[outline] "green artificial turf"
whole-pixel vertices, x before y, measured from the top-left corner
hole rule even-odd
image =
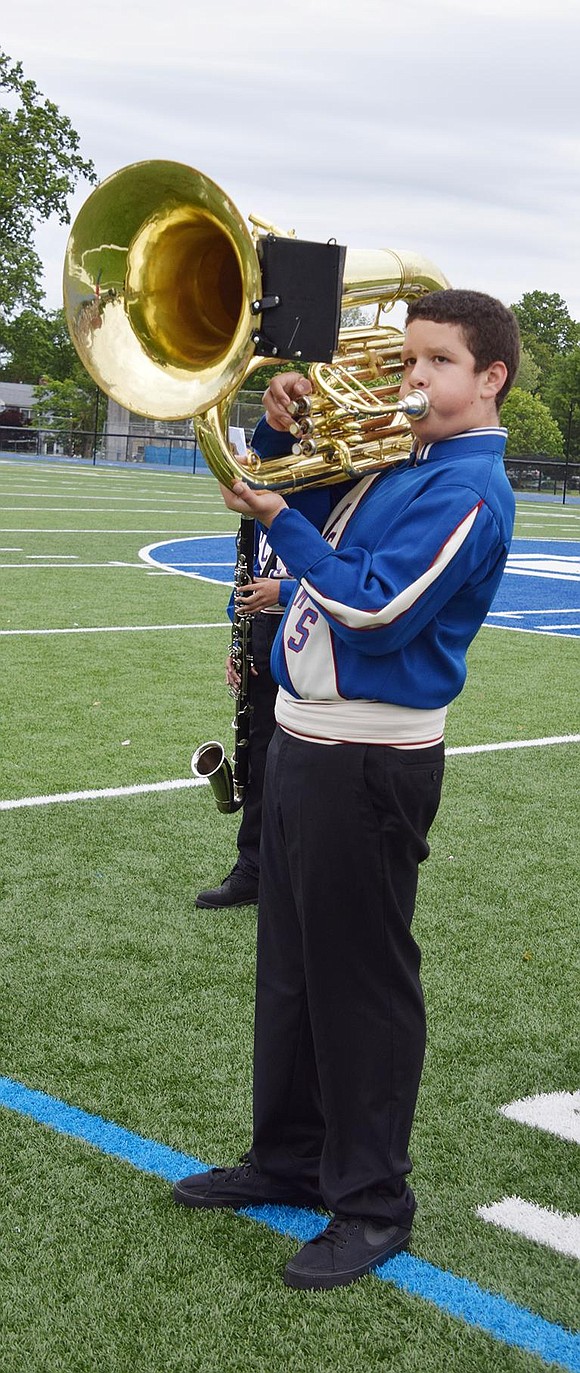
[[[255,914],[252,908],[215,913],[195,909],[195,892],[227,873],[235,855],[236,817],[219,817],[208,787],[2,811],[0,1014],[1,1073],[212,1164],[234,1162],[248,1145],[251,1127],[251,1071]],[[475,1208],[513,1194],[567,1212],[580,1212],[576,1146],[503,1118],[498,1108],[517,1097],[577,1087],[575,917],[577,898],[577,744],[448,757],[442,806],[431,835],[432,854],[422,871],[416,919],[429,1021],[428,1050],[412,1143],[418,1210],[412,1253],[562,1325],[578,1324],[577,1263],[481,1221]],[[546,1365],[372,1276],[345,1290],[313,1295],[285,1290],[279,1275],[296,1242],[232,1213],[196,1215],[173,1208],[168,1184],[0,1107],[0,1292],[2,1373],[214,1373],[283,1373],[533,1373]],[[217,628],[3,639],[1,796],[7,799],[187,777],[192,748],[209,737],[231,746],[231,704],[221,680],[229,630]],[[471,648],[468,686],[449,713],[448,747],[569,734],[577,730],[577,642],[485,628]],[[150,576],[145,568],[43,569],[3,572],[2,628],[224,623],[225,588],[176,576]],[[75,477],[84,488],[64,524],[95,528],[106,516],[72,511],[97,492],[122,495],[129,509],[106,514],[108,528],[134,528],[135,534],[66,535],[0,534],[30,553],[76,552],[80,561],[137,561],[139,548],[168,532],[160,497],[202,491],[209,511],[192,529],[234,530],[211,481],[135,471],[115,473],[11,464],[0,468],[0,491],[12,490],[12,516],[4,503],[0,524],[32,528],[33,518],[13,505],[40,505],[31,478],[42,478],[62,505]],[[147,536],[136,530],[147,495],[152,510]]]

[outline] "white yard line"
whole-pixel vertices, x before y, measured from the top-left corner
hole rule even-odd
[[[528,508],[529,503],[516,501],[516,513],[522,518],[531,520],[536,519],[553,519],[563,521],[568,520],[572,522],[576,520],[580,520],[580,514],[578,514],[572,509],[552,504],[546,509],[533,509]]]
[[[71,570],[102,568],[126,568],[139,569],[151,573],[151,566],[143,562],[128,562],[120,560],[111,560],[101,563],[59,563],[28,562],[24,564],[0,563],[0,571],[15,570]],[[170,575],[174,572],[177,574],[180,567],[189,567],[191,563],[180,563],[174,565],[156,569],[156,574]],[[194,565],[206,568],[211,567],[234,568],[234,561],[228,561],[212,562],[204,561]],[[191,574],[197,576],[197,580],[208,580],[200,574]]]
[[[202,497],[177,497],[173,495],[157,493],[151,496],[141,493],[133,492],[129,494],[140,500],[148,502],[157,506],[164,503],[169,504],[176,501],[181,505],[198,505],[219,507],[219,501],[213,500],[210,496]],[[30,493],[25,490],[19,491],[12,490],[4,494],[6,498],[23,498],[30,494],[34,498],[55,499],[67,499],[71,501],[87,497],[87,492],[70,494],[61,492],[41,492],[35,491]],[[132,508],[132,504],[128,499],[127,495],[118,496],[107,493],[88,497],[96,501],[114,501],[121,502],[129,508]]]
[[[192,777],[188,778],[122,787],[115,787],[22,798],[0,801],[0,810],[9,810],[60,803],[98,799],[105,799],[184,789],[207,785],[207,779]]]
[[[580,607],[568,607],[564,610],[560,609],[546,609],[542,608],[534,609],[523,609],[504,611],[490,611],[489,613],[495,617],[500,618],[518,618],[525,615],[559,615],[564,613],[569,614],[580,614]]]
[[[152,513],[150,507],[127,504],[125,512],[121,512],[117,509],[104,506],[98,508],[92,507],[79,507],[75,508],[54,506],[49,508],[44,507],[22,506],[12,506],[4,505],[2,508],[5,515],[18,512],[51,514],[56,513],[66,513],[70,516],[77,513],[96,513],[100,514],[109,513],[118,515],[124,513]],[[170,513],[174,513],[183,517],[184,513],[183,509],[176,509],[171,506],[159,511],[165,516]]]
[[[551,629],[536,628],[528,629],[523,626],[519,626],[512,623],[496,624],[490,621],[485,620],[483,628],[499,631],[506,631],[512,633],[532,634],[550,637],[560,637],[578,638],[577,634],[573,633],[560,633],[557,628]]]
[[[15,636],[39,636],[104,633],[166,631],[180,630],[231,628],[230,620],[225,622],[210,622],[164,624],[154,625],[133,625],[89,627],[76,626],[64,628],[16,629],[6,629],[0,630],[0,637]]]
[[[490,1205],[477,1207],[477,1213],[483,1220],[570,1257],[580,1259],[580,1216],[561,1212],[525,1200],[517,1196],[510,1196]]]
[[[229,529],[220,533],[215,531],[197,531],[190,528],[181,530],[173,528],[167,530],[134,528],[130,529],[111,529],[47,528],[28,528],[0,527],[0,532],[8,532],[12,534],[16,532],[20,535],[27,533],[81,535],[87,534],[104,535],[149,534],[171,538],[177,536],[186,536],[190,538],[220,538],[235,535],[235,529]]]
[[[54,475],[73,480],[125,480],[129,481],[139,479],[162,480],[167,474],[167,480],[175,481],[184,480],[201,482],[211,480],[210,473],[198,473],[194,474],[190,471],[181,471],[173,467],[170,475],[145,465],[136,466],[122,463],[106,466],[68,462],[53,462],[47,459],[37,459],[25,463],[6,456],[0,458],[0,466],[13,469],[13,473],[22,480],[30,474],[42,472],[42,480],[51,480]]]
[[[510,741],[477,745],[454,747],[446,749],[446,757],[451,756],[503,751],[535,747],[544,747],[563,744],[580,743],[580,734],[570,734],[561,736],[551,736],[534,739]]]
[[[82,563],[36,563],[14,564],[8,563],[0,564],[0,571],[4,572],[10,570],[27,570],[31,571],[48,570],[74,570],[102,568],[109,569],[117,568],[148,570],[146,564],[139,562],[131,563],[119,560],[111,560],[106,562]],[[223,564],[230,567],[234,564]]]
[[[9,810],[86,800],[115,798],[157,792],[185,789],[207,784],[207,779],[187,778],[144,784],[137,784],[132,786],[97,789],[19,798],[0,801],[0,810]],[[462,755],[494,751],[501,751],[521,748],[545,746],[556,744],[580,742],[580,735],[551,736],[543,739],[517,741],[452,748],[447,750],[447,756]]]
[[[559,1091],[539,1094],[531,1097],[517,1099],[500,1107],[500,1113],[508,1119],[539,1129],[576,1144],[580,1144],[580,1090],[575,1092]]]

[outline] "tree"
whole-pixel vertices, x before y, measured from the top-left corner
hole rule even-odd
[[[528,392],[535,393],[539,390],[541,379],[541,370],[528,350],[522,346],[521,351],[520,364],[517,375],[516,381],[516,385],[521,389]]]
[[[4,380],[36,384],[44,377],[49,376],[59,381],[73,376],[80,381],[85,374],[69,336],[64,309],[49,311],[25,309],[11,321],[0,318],[0,377]]]
[[[54,103],[44,98],[33,81],[25,79],[21,63],[12,64],[11,59],[0,49],[0,88],[9,93],[10,108],[0,106],[0,299],[5,316],[9,317],[20,307],[35,308],[42,299],[42,264],[33,246],[35,225],[56,213],[61,224],[70,222],[67,200],[80,177],[93,182],[96,178],[92,162],[82,159],[79,152],[80,139],[69,120]]]
[[[376,316],[376,307],[364,307],[356,306],[346,306],[341,310],[340,325],[340,329],[360,327],[372,325]]]
[[[546,399],[552,414],[566,438],[567,447],[569,442],[569,456],[577,460],[580,456],[580,346],[556,360],[546,392]]]
[[[300,372],[304,375],[308,375],[309,364],[305,363],[285,361],[279,364],[271,365],[265,365],[256,369],[244,384],[243,389],[244,394],[251,392],[261,394],[267,389],[273,376],[278,372],[291,370]]]
[[[563,457],[563,440],[561,431],[546,405],[537,397],[518,387],[514,387],[501,408],[501,423],[508,427],[508,439],[506,453],[507,457],[532,455],[555,457]]]
[[[36,427],[66,436],[72,452],[87,457],[91,454],[97,415],[98,390],[85,372],[83,380],[79,381],[69,378],[62,381],[45,378],[35,389],[35,401],[33,409],[33,423]],[[102,407],[99,429],[101,431],[107,408]]]
[[[523,345],[541,370],[543,380],[548,378],[551,373],[555,357],[569,351],[580,339],[580,325],[571,319],[566,304],[560,295],[537,291],[523,294],[520,302],[511,306],[519,322]]]

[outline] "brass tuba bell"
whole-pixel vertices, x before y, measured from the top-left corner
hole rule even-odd
[[[388,250],[346,250],[342,295],[342,305],[374,306],[374,326],[340,331],[337,350],[329,363],[315,363],[310,371],[313,391],[308,414],[296,416],[295,450],[289,457],[261,462],[250,450],[246,466],[232,454],[228,438],[229,419],[237,391],[253,370],[264,365],[265,357],[255,355],[261,322],[262,276],[259,249],[260,236],[287,237],[259,220],[251,233],[231,199],[207,176],[185,165],[166,161],[148,161],[128,166],[109,177],[88,198],[74,222],[67,247],[64,271],[64,299],[70,335],[84,366],[103,391],[128,410],[152,419],[169,420],[193,416],[200,447],[215,476],[229,487],[238,478],[282,491],[308,485],[324,485],[371,471],[406,457],[412,440],[406,414],[417,413],[425,398],[397,400],[402,334],[381,321],[396,300],[409,300],[449,285],[441,272],[424,258]]]

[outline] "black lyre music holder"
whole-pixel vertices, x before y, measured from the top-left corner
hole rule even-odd
[[[340,323],[342,285],[346,253],[346,248],[334,243],[319,243],[268,234],[258,240],[257,248],[262,274],[262,298],[251,303],[254,313],[262,315],[261,325],[253,336],[256,352],[262,356],[309,362],[330,362],[337,346]]]

